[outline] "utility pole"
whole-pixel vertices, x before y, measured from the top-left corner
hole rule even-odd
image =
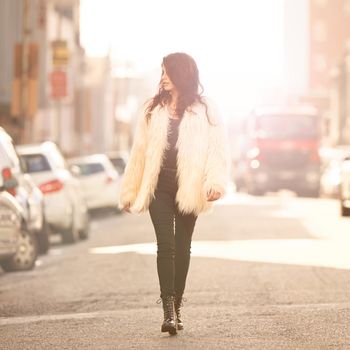
[[[61,102],[59,98],[56,103],[56,118],[57,125],[56,123],[57,129],[57,143],[59,147],[61,147],[62,127],[62,117]],[[57,40],[61,40],[62,24],[62,15],[59,9],[58,14],[57,29]]]
[[[28,103],[29,105],[28,96],[28,38],[30,34],[29,23],[29,0],[23,0],[23,8],[22,25],[21,62],[20,95],[20,139],[22,143],[28,142],[28,130],[30,135],[31,124],[28,116]]]
[[[51,73],[51,97],[54,101],[55,111],[55,115],[56,135],[55,140],[59,147],[62,147],[62,131],[63,127],[62,118],[62,106],[68,96],[67,87],[67,68],[69,57],[69,52],[67,42],[67,40],[62,39],[63,35],[62,30],[63,23],[62,20],[64,8],[62,7],[56,7],[57,18],[56,35],[56,39],[51,43],[52,47],[52,63],[53,69]]]

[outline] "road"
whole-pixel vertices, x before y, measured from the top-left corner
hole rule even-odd
[[[183,310],[185,330],[173,337],[160,332],[162,316],[161,305],[156,304],[159,294],[156,266],[154,234],[148,214],[139,215],[100,213],[94,215],[90,240],[71,246],[62,245],[55,237],[49,254],[40,258],[35,269],[29,272],[0,273],[0,349],[248,349],[350,349],[350,219],[340,218],[337,200],[297,198],[287,193],[258,197],[232,193],[215,205],[212,213],[200,215],[195,229],[191,263],[186,292],[187,301]]]

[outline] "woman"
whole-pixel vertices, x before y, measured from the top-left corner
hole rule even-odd
[[[157,240],[157,268],[160,286],[160,294],[165,317],[160,331],[175,334],[179,329],[183,329],[180,313],[190,259],[190,252],[192,235],[198,214],[211,208],[211,203],[224,195],[228,172],[228,150],[224,128],[212,103],[199,94],[199,73],[194,59],[185,53],[173,53],[163,58],[161,79],[158,93],[151,99],[138,121],[130,158],[125,170],[120,193],[120,207],[126,211],[142,212],[149,209]]]

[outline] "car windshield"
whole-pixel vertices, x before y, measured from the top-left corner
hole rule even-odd
[[[119,168],[124,169],[126,165],[126,163],[124,159],[122,158],[112,158],[110,159],[114,166],[119,169]]]
[[[82,176],[86,176],[99,173],[106,171],[105,170],[101,163],[86,163],[82,164],[76,164],[80,169],[80,170]]]
[[[278,139],[287,138],[299,139],[306,138],[314,138],[318,136],[318,125],[317,120],[314,116],[306,115],[264,115],[257,118],[257,127],[258,137],[263,138],[280,138]]]
[[[46,171],[50,171],[51,169],[50,165],[47,160],[46,157],[41,154],[31,154],[29,155],[20,155],[21,160],[22,159],[26,166],[26,171],[29,173],[41,172]]]

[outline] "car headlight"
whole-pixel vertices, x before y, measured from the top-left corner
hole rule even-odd
[[[19,227],[20,223],[20,221],[16,213],[10,210],[2,209],[4,210],[0,210],[0,227],[10,227],[16,225],[14,226]]]

